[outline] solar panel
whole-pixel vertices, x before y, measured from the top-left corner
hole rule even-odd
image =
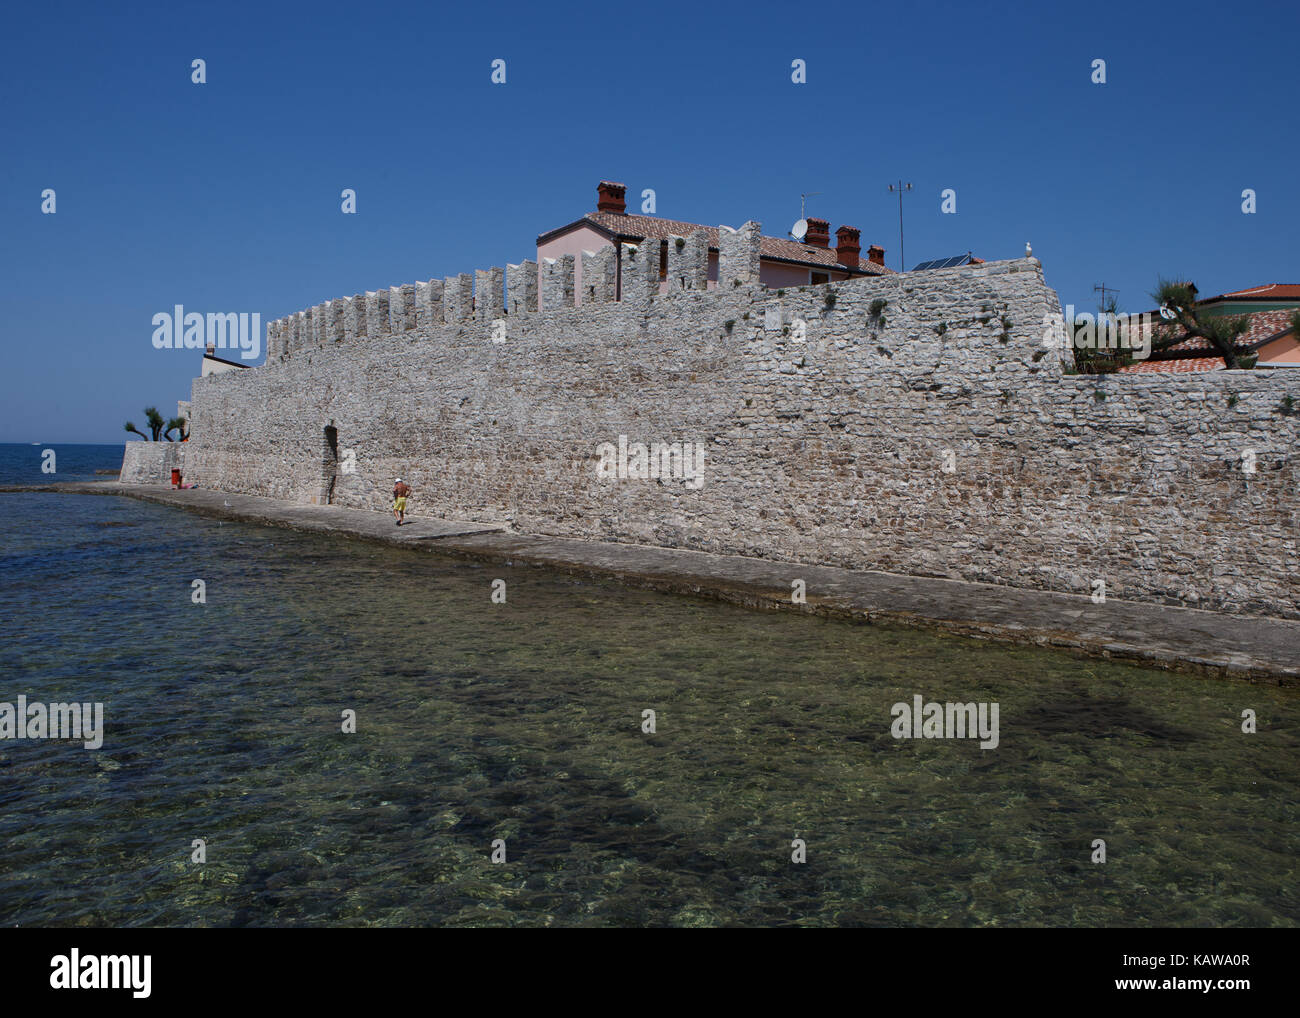
[[[927,261],[920,263],[914,267],[913,271],[935,269],[960,266],[966,264],[970,256],[966,254]]]

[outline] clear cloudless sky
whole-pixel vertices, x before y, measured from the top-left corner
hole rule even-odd
[[[0,285],[3,295],[0,442],[117,442],[147,404],[171,417],[201,365],[199,352],[154,350],[152,316],[181,303],[190,311],[261,312],[262,323],[337,296],[533,258],[536,236],[594,209],[601,177],[627,184],[630,212],[653,187],[661,216],[707,224],[761,220],[765,233],[782,237],[798,217],[800,192],[812,192],[807,213],[857,227],[898,267],[898,203],[886,185],[901,178],[915,186],[904,202],[907,264],[970,251],[988,260],[1021,256],[1028,240],[1063,302],[1093,310],[1098,282],[1117,289],[1122,311],[1147,310],[1158,275],[1193,279],[1204,296],[1263,283],[1300,281],[1299,4],[976,2],[949,3],[495,2],[408,5],[262,2],[55,3],[13,6],[0,33]],[[358,215],[340,212],[342,189],[356,189]],[[957,191],[957,214],[940,213],[942,189]],[[207,61],[207,84],[190,83],[193,59]],[[807,84],[791,83],[793,59],[807,60]],[[491,84],[491,61],[507,61],[507,83]],[[57,213],[41,214],[43,189],[57,191]],[[1257,192],[1257,214],[1241,213],[1243,189]],[[1093,59],[1106,60],[1106,84],[1091,83]]]

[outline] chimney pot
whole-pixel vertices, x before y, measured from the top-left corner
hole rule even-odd
[[[872,244],[868,250],[868,261],[874,264],[885,266],[884,256],[885,252],[883,248],[878,245]]]
[[[829,248],[829,221],[810,217],[806,220],[808,228],[804,243],[823,248]]]
[[[608,181],[601,181],[598,185],[598,211],[625,214],[625,196],[626,188],[624,184]]]
[[[215,343],[208,343],[206,346],[206,355],[210,357],[215,355]]]
[[[859,265],[860,257],[860,230],[845,225],[836,230],[837,244],[836,250],[837,256],[837,262],[856,269]]]

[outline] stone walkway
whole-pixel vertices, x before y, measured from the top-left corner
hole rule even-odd
[[[511,534],[496,526],[420,517],[398,529],[390,514],[337,507],[301,506],[266,498],[198,489],[178,491],[165,486],[129,486],[114,482],[0,488],[0,492],[37,491],[124,495],[221,518],[373,540],[481,561],[535,565],[577,575],[612,578],[636,587],[719,599],[755,608],[803,611],[858,621],[931,628],[976,638],[1057,648],[1088,656],[1124,659],[1150,667],[1300,686],[1300,621],[1241,616],[1109,599],[1105,605],[1094,605],[1089,597],[976,583],[787,563],[682,550]],[[805,580],[807,604],[791,604],[791,581]]]

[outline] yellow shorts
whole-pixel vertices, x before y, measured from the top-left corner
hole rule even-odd
[[[407,504],[407,497],[397,497],[394,502],[393,509],[396,512],[405,512]]]

